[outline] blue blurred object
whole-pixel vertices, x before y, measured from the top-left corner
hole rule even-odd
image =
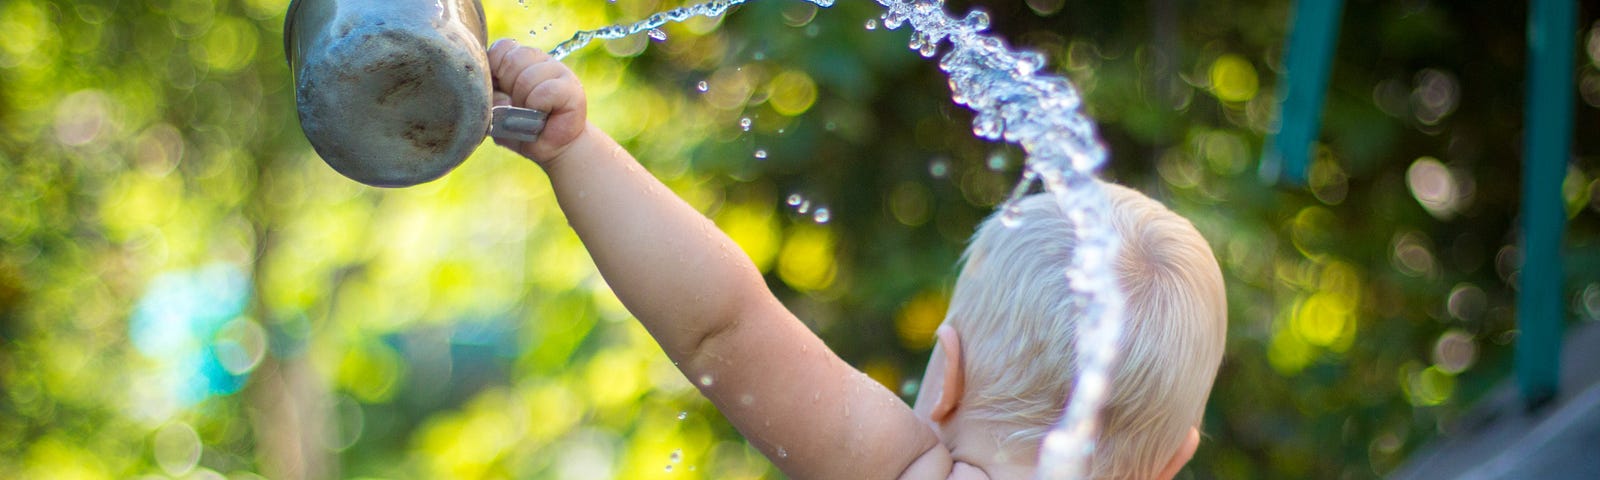
[[[1337,43],[1343,0],[1305,0],[1296,2],[1284,73],[1278,92],[1280,119],[1277,132],[1267,139],[1262,161],[1264,171],[1278,170],[1277,178],[1298,185],[1305,184],[1311,153],[1311,146],[1319,131],[1322,109],[1331,72],[1333,55]]]
[[[232,394],[243,388],[249,373],[233,374],[223,367],[218,355],[218,331],[245,311],[250,295],[250,281],[238,267],[227,264],[212,264],[193,271],[169,272],[154,278],[137,304],[129,323],[130,338],[134,346],[146,356],[159,361],[164,370],[162,374],[175,380],[176,391],[170,393],[180,406],[191,406],[211,396]]]
[[[1554,398],[1559,391],[1558,378],[1563,322],[1561,294],[1563,275],[1561,250],[1566,211],[1562,199],[1562,187],[1571,151],[1573,122],[1576,3],[1570,0],[1535,0],[1530,7],[1528,25],[1528,74],[1524,130],[1523,202],[1521,211],[1523,267],[1520,273],[1517,303],[1519,330],[1515,352],[1515,369],[1523,399],[1528,408],[1536,408]]]

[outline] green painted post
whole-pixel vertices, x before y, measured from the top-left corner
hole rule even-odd
[[[1263,169],[1281,169],[1279,178],[1295,184],[1304,184],[1311,155],[1311,147],[1319,132],[1322,109],[1329,81],[1342,11],[1343,0],[1299,0],[1295,5],[1284,74],[1278,92],[1280,119],[1278,131],[1269,137],[1262,161]]]
[[[1561,247],[1566,215],[1561,192],[1570,152],[1573,125],[1574,55],[1576,3],[1571,0],[1533,0],[1528,21],[1528,70],[1524,132],[1522,235],[1523,267],[1519,277],[1518,310],[1519,333],[1515,351],[1515,370],[1525,405],[1531,410],[1554,398],[1558,392],[1559,362],[1563,324]]]

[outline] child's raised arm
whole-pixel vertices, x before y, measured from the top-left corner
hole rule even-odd
[[[545,131],[535,144],[502,144],[537,161],[550,176],[558,202],[613,291],[659,343],[673,362],[757,448],[789,475],[798,478],[896,478],[916,461],[917,469],[950,471],[949,458],[934,433],[896,396],[840,359],[772,295],[757,269],[733,241],[651,175],[609,136],[587,122],[582,88],[570,69],[540,51],[502,40],[488,52],[497,91],[507,94],[498,101],[551,113]]]

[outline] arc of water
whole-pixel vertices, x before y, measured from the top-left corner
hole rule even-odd
[[[1081,99],[1076,89],[1065,78],[1039,73],[1045,62],[1042,54],[1009,50],[998,37],[981,34],[990,26],[987,13],[974,10],[959,20],[945,13],[942,0],[876,0],[888,10],[882,16],[884,27],[894,30],[908,23],[913,29],[909,46],[927,58],[935,55],[940,41],[948,40],[952,49],[940,59],[939,67],[948,74],[953,100],[974,109],[973,132],[980,137],[1018,143],[1026,154],[1025,174],[1004,207],[1002,218],[1015,220],[1016,204],[1038,177],[1073,225],[1076,244],[1067,274],[1071,293],[1084,300],[1078,341],[1080,370],[1061,420],[1043,441],[1037,477],[1048,479],[1084,478],[1097,430],[1097,416],[1110,385],[1110,372],[1122,331],[1124,300],[1113,269],[1119,242],[1109,225],[1107,196],[1093,177],[1107,159],[1107,151],[1095,133],[1094,124],[1080,111]]]
[[[548,53],[554,58],[560,59],[598,39],[620,39],[659,28],[669,22],[683,22],[697,16],[716,17],[723,15],[731,7],[745,3],[747,0],[713,0],[713,1],[676,8],[651,15],[644,19],[633,23],[614,25],[592,30],[579,31],[567,40],[560,43]],[[832,6],[835,0],[803,0],[824,8]]]
[[[939,60],[939,66],[948,76],[953,100],[976,111],[972,131],[979,137],[1019,144],[1027,155],[1022,178],[1003,207],[1002,220],[1009,225],[1016,223],[1017,202],[1037,180],[1042,182],[1073,226],[1075,249],[1066,274],[1071,293],[1082,300],[1082,325],[1078,331],[1079,371],[1061,420],[1043,440],[1037,477],[1047,479],[1084,478],[1098,427],[1096,419],[1110,385],[1110,372],[1121,336],[1124,300],[1113,269],[1119,242],[1109,223],[1107,195],[1094,176],[1109,156],[1090,119],[1082,113],[1079,93],[1067,79],[1041,72],[1046,59],[1036,52],[1009,50],[999,38],[981,33],[989,28],[989,14],[975,9],[959,20],[944,12],[944,0],[875,0],[887,10],[880,16],[886,29],[897,29],[908,24],[914,29],[908,46],[929,59],[937,54],[941,42],[948,41],[952,48]],[[561,58],[597,39],[617,39],[658,28],[669,21],[680,22],[696,16],[716,17],[747,0],[715,0],[652,15],[638,22],[579,32],[550,51],[553,57]],[[834,0],[804,0],[822,7],[830,7]]]

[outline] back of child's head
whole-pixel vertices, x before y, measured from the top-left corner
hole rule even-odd
[[[1220,270],[1207,243],[1190,222],[1151,199],[1126,187],[1101,183],[1110,198],[1110,219],[1122,241],[1115,266],[1126,302],[1124,326],[1111,390],[1101,411],[1097,449],[1090,468],[1094,478],[1146,478],[1165,465],[1185,439],[1189,428],[1198,426],[1223,352],[1226,326],[1226,303]],[[1021,211],[1014,226],[1006,226],[996,215],[983,222],[968,247],[945,322],[960,334],[966,389],[960,408],[970,416],[1016,432],[1002,440],[1011,454],[1033,457],[1044,434],[1059,420],[1078,370],[1076,335],[1086,320],[1077,313],[1082,300],[1068,293],[1067,274],[1074,246],[1072,227],[1050,194],[1036,194],[1020,200]]]

